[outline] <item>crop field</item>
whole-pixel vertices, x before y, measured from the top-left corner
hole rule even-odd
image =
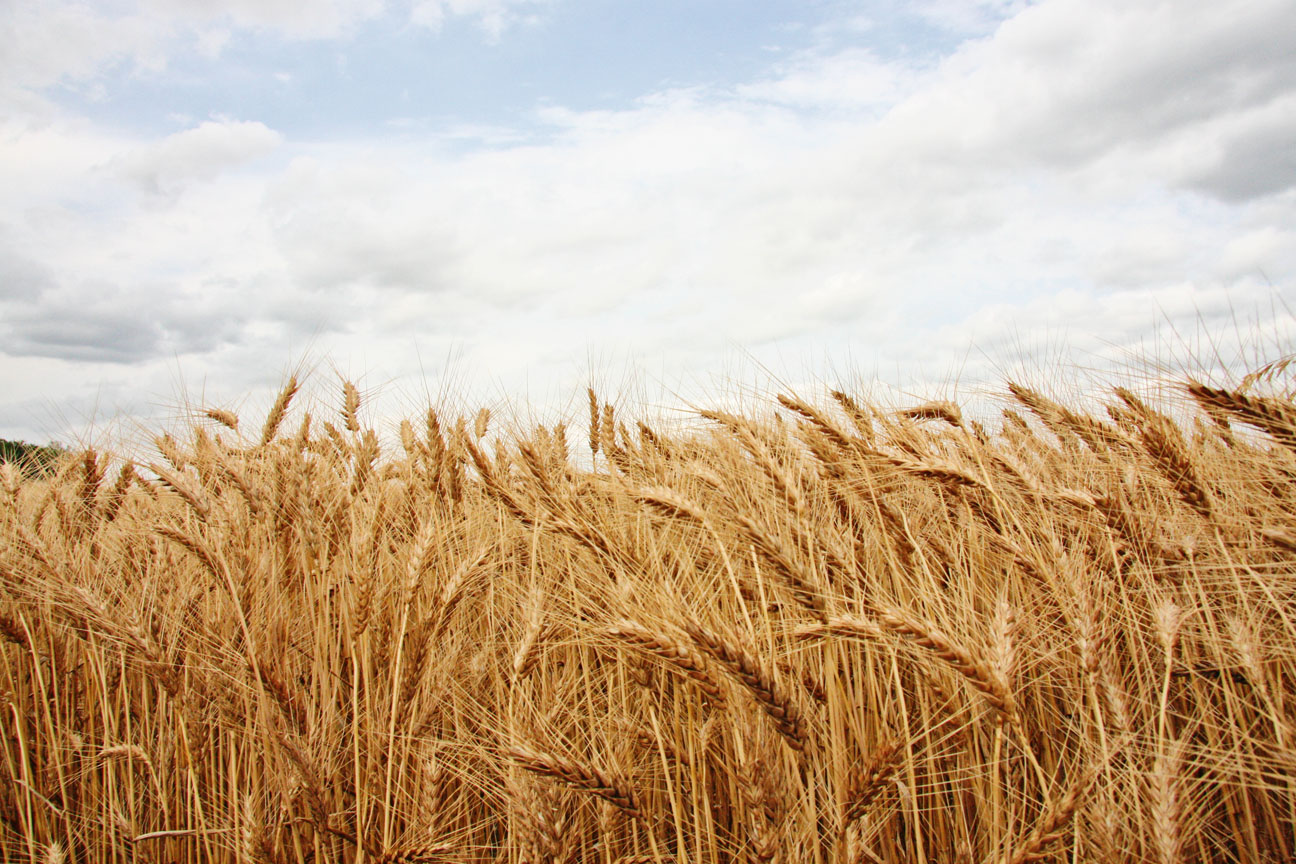
[[[1005,384],[1002,416],[980,425],[944,401],[894,411],[836,391],[814,401],[786,394],[743,416],[702,410],[683,430],[654,430],[589,394],[590,416],[569,428],[497,429],[487,412],[458,419],[429,410],[384,441],[363,423],[362,394],[348,383],[328,416],[310,416],[292,379],[264,419],[203,409],[185,434],[158,436],[151,462],[124,465],[92,450],[71,454],[44,475],[5,464],[0,492],[0,860],[7,862],[508,862],[813,862],[819,864],[1094,862],[1280,862],[1296,857],[1296,404],[1286,362],[1221,385],[1186,379],[1151,393],[1108,387],[1103,404],[1081,409],[1019,385]]]

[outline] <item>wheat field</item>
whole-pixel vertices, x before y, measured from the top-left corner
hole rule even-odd
[[[670,434],[623,418],[590,390],[588,426],[495,430],[489,415],[408,419],[388,446],[362,422],[362,394],[349,383],[327,419],[303,411],[294,378],[259,425],[214,407],[198,413],[185,436],[160,435],[148,464],[123,464],[86,449],[41,477],[5,464],[0,503],[0,842],[4,862],[573,862],[851,862],[1274,862],[1292,860],[1296,842],[1296,414],[1285,361],[1219,387],[1186,379],[1155,397],[1110,387],[1102,407],[1081,411],[1013,383],[994,424],[966,421],[956,405],[937,401],[896,412],[835,391],[816,403],[785,395],[747,416],[708,410]]]

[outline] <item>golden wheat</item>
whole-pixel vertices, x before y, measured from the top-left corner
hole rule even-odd
[[[782,394],[766,416],[701,411],[712,422],[670,433],[634,420],[589,389],[589,457],[569,454],[566,425],[511,432],[485,409],[400,422],[394,448],[362,416],[360,390],[344,381],[339,425],[295,414],[299,381],[288,380],[254,438],[243,439],[234,413],[202,408],[189,432],[157,435],[153,456],[80,450],[39,476],[0,467],[0,860],[243,862],[755,862],[1281,861],[1296,856],[1296,414],[1286,381],[1296,365],[1281,360],[1232,385],[1189,381],[1160,401],[1117,387],[1104,420],[1014,384],[1005,393],[1033,417],[1004,410],[1001,430],[971,419],[972,410],[939,401],[891,413],[840,390],[822,401]]]

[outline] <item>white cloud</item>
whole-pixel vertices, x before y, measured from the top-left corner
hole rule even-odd
[[[1262,104],[1296,87],[1296,32],[1286,24],[1291,9],[1281,0],[1203,4],[1143,3],[1103,3],[1057,0],[1031,7],[999,28],[991,38],[970,43],[942,64],[930,85],[887,118],[894,134],[920,139],[923,159],[957,154],[991,160],[1023,159],[1049,166],[1069,167],[1126,147],[1139,147],[1212,120]],[[931,134],[939,123],[942,135]]]
[[[443,270],[452,260],[448,247],[453,241],[455,215],[445,205],[445,193],[434,190],[434,183],[403,158],[376,149],[348,157],[337,152],[327,159],[303,158],[294,161],[269,187],[266,199],[275,248],[289,266],[296,282],[309,290],[322,292],[360,288],[436,292],[444,280]]]
[[[106,64],[123,59],[154,57],[154,45],[167,34],[167,25],[135,15],[112,15],[99,8],[79,3],[35,3],[13,2],[0,5],[0,41],[5,47],[0,53],[0,79],[6,82],[5,88],[43,88],[65,80],[83,79],[96,73]],[[12,93],[3,93],[7,102]]]
[[[1281,273],[1289,264],[1290,249],[1296,248],[1296,226],[1282,228],[1271,224],[1257,227],[1234,236],[1219,252],[1219,278],[1230,281],[1246,277],[1261,277],[1268,281],[1267,272]]]
[[[534,18],[536,9],[550,4],[554,0],[412,0],[410,14],[411,23],[439,32],[447,17],[463,17],[475,19],[489,38],[498,40],[505,28],[518,21]]]
[[[0,303],[37,300],[55,281],[51,269],[43,263],[33,258],[21,248],[21,243],[15,241],[12,229],[0,223]]]
[[[932,346],[965,345],[971,333],[982,356],[975,361],[977,377],[995,387],[1007,374],[1041,381],[1054,376],[1077,377],[1087,371],[1101,383],[1110,384],[1109,370],[1144,371],[1151,367],[1177,378],[1181,373],[1238,374],[1240,369],[1259,365],[1296,339],[1296,312],[1276,304],[1273,290],[1253,280],[1225,284],[1169,283],[1158,287],[1099,294],[1073,290],[1044,294],[1018,304],[989,304],[955,325],[930,332]]]
[[[212,180],[224,171],[271,153],[280,145],[283,136],[259,122],[221,120],[205,122],[194,128],[170,135],[158,142],[144,146],[118,156],[108,163],[110,169],[137,184],[145,191],[156,194],[175,194],[193,181]]]
[[[969,343],[991,354],[1065,339],[1108,360],[1139,343],[1156,323],[1219,325],[1264,306],[1296,276],[1296,194],[1291,190],[1296,48],[1278,2],[1175,4],[1053,1],[1034,5],[934,68],[885,63],[859,49],[796,55],[746,86],[662,92],[617,110],[579,111],[554,105],[534,113],[538,128],[490,130],[480,144],[446,146],[454,128],[329,142],[284,141],[264,124],[214,121],[159,140],[130,140],[69,120],[4,129],[0,137],[0,216],[18,290],[0,299],[0,318],[24,324],[7,349],[12,354],[97,362],[85,374],[166,381],[166,357],[198,362],[237,393],[272,378],[307,346],[396,380],[451,345],[502,390],[563,391],[588,375],[585,358],[634,356],[666,380],[721,366],[739,348],[759,362],[852,356],[886,370],[920,368],[937,380],[952,368],[995,374]],[[524,5],[436,3],[438,13],[476,17],[525,13]],[[124,197],[114,175],[164,195]],[[1289,314],[1278,312],[1274,332],[1295,336]],[[127,304],[150,314],[122,320]]]
[[[335,38],[364,21],[382,13],[387,5],[383,0],[315,0],[305,3],[294,0],[136,0],[141,13],[155,20],[171,20],[193,26],[214,22],[227,22],[237,28],[270,30],[292,38],[307,39]]]
[[[893,105],[909,85],[912,77],[896,64],[883,62],[866,49],[846,49],[829,54],[815,53],[803,54],[775,67],[773,75],[766,80],[736,88],[738,94],[747,98],[805,109],[823,108],[857,112]]]
[[[412,24],[438,29],[448,17],[466,17],[477,21],[489,39],[498,39],[505,28],[519,21],[533,19],[539,9],[555,0],[316,0],[307,4],[293,0],[128,0],[119,4],[97,4],[73,0],[0,3],[0,104],[10,107],[26,93],[70,82],[93,90],[95,78],[117,64],[128,63],[132,71],[156,75],[165,71],[171,58],[195,53],[210,59],[218,58],[235,31],[257,31],[295,40],[344,39],[363,23],[390,12],[407,15]]]

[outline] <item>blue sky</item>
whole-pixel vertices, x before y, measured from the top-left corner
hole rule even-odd
[[[287,371],[308,367],[322,402],[333,400],[339,375],[361,381],[380,426],[431,397],[555,416],[578,404],[589,381],[656,411],[770,374],[813,397],[822,386],[960,397],[1000,386],[1003,374],[1052,376],[1063,362],[1091,369],[1147,353],[1262,363],[1296,336],[1289,298],[1296,264],[1296,26],[1287,1],[929,0],[922,2],[615,2],[611,0],[130,0],[92,4],[43,0],[0,9],[0,316],[0,437],[75,440],[130,435],[184,418],[183,402],[262,409]]]
[[[178,36],[164,66],[143,69],[129,54],[110,59],[95,77],[64,82],[50,94],[60,105],[106,125],[164,133],[202,116],[272,117],[282,133],[307,138],[338,137],[378,129],[432,129],[450,124],[531,127],[536,107],[556,104],[572,110],[615,110],[647,94],[669,89],[734,87],[769,74],[770,68],[799,55],[852,48],[866,50],[883,59],[934,62],[970,28],[984,27],[995,11],[945,24],[904,4],[854,4],[835,2],[751,2],[747,0],[665,0],[646,4],[617,0],[574,0],[539,5],[507,24],[472,15],[450,16],[434,27],[414,22],[408,6],[394,6],[352,24],[331,38],[285,38],[282,30],[235,27],[228,17],[214,16],[210,27]]]

